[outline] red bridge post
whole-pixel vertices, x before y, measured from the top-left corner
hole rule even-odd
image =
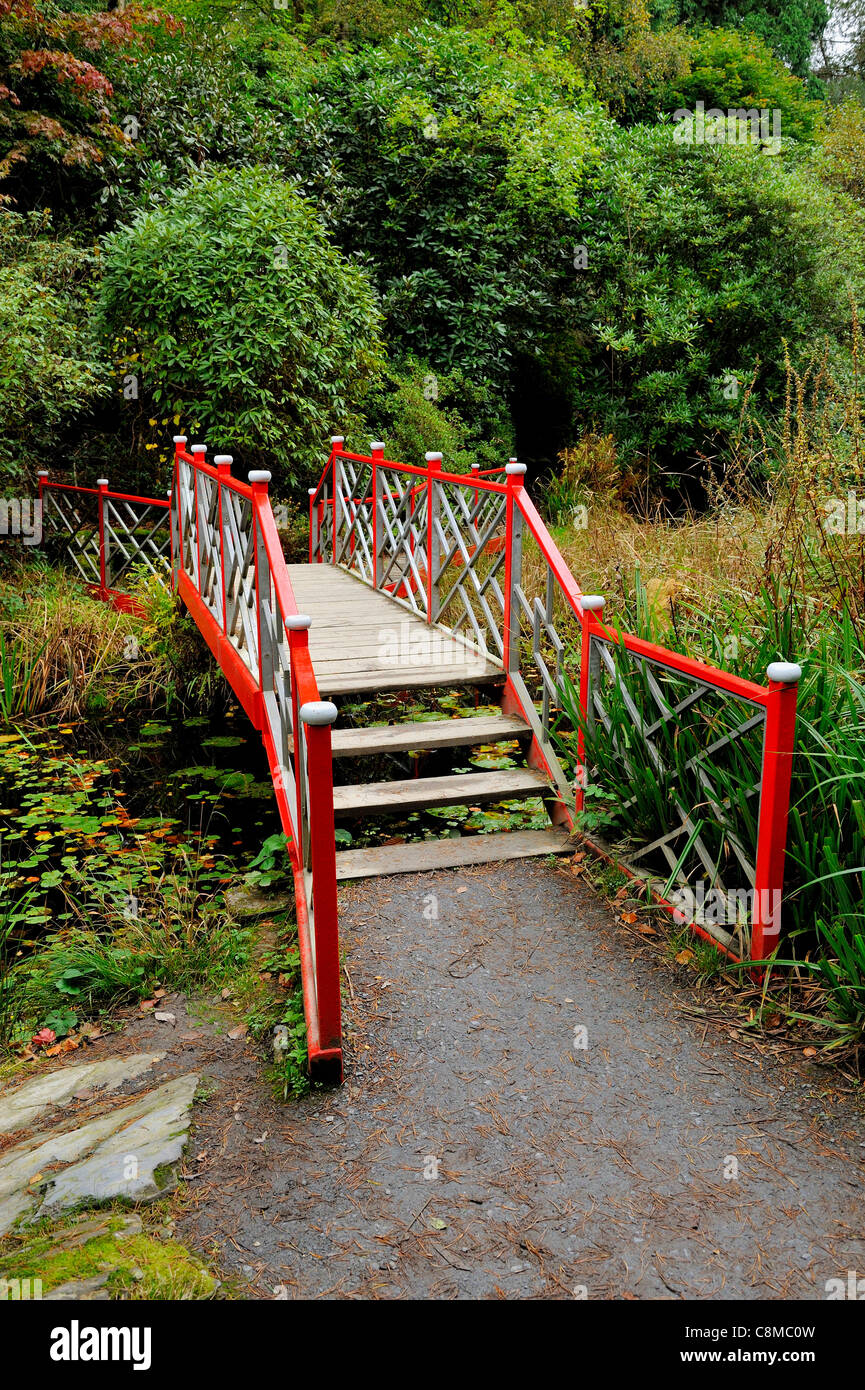
[[[775,661],[768,666],[769,690],[766,701],[766,714],[755,876],[752,912],[751,959],[756,962],[767,961],[778,945],[781,927],[781,899],[783,887],[790,791],[795,734],[798,685],[802,672],[797,664]],[[756,979],[762,978],[763,971],[757,968],[752,973]]]
[[[108,489],[108,480],[100,477],[97,481],[98,495],[98,526],[99,548],[100,596],[103,600],[108,598],[108,559],[106,545],[105,516],[105,502]]]

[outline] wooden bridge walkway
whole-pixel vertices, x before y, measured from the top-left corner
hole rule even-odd
[[[365,455],[350,454],[336,435],[323,474],[309,497],[310,533],[308,563],[286,565],[268,493],[269,472],[235,478],[230,455],[206,463],[206,447],[177,436],[173,482],[165,501],[112,492],[103,478],[91,489],[38,477],[43,534],[60,545],[94,594],[134,612],[130,591],[137,569],[169,577],[263,741],[293,868],[310,1063],[318,1078],[339,1080],[342,1070],[337,881],[563,852],[579,827],[590,765],[612,756],[637,784],[642,758],[662,790],[668,828],[654,842],[633,847],[631,868],[647,880],[687,889],[701,873],[732,908],[731,930],[689,912],[692,929],[728,954],[764,960],[778,944],[798,667],[778,661],[763,686],[603,625],[603,598],[583,595],[523,486],[522,464],[462,475],[443,471],[441,454],[428,454],[423,467],[388,461],[379,442]],[[336,827],[445,807],[516,804],[531,799],[547,809],[547,828],[434,838],[336,851]],[[424,693],[460,688],[467,694],[461,717],[411,719],[406,708],[391,722],[337,722],[338,707],[367,710],[385,694],[389,713]],[[405,777],[400,756],[411,751],[439,761],[448,750],[503,746],[506,766]],[[742,784],[741,806],[759,808],[734,829],[712,781],[713,758],[732,748]],[[744,925],[737,912],[736,879],[754,893],[750,920]]]

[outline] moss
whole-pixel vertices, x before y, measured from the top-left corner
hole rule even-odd
[[[144,1300],[206,1299],[226,1295],[215,1275],[180,1242],[165,1236],[156,1226],[139,1230],[135,1219],[117,1210],[95,1218],[73,1218],[60,1222],[43,1223],[29,1231],[17,1233],[0,1242],[0,1277],[41,1279],[43,1295],[70,1281],[90,1279],[108,1272],[105,1288],[112,1298]],[[149,1215],[153,1218],[159,1209],[154,1208]]]

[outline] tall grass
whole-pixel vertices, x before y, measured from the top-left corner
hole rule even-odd
[[[5,556],[0,573],[0,719],[7,720],[49,716],[64,720],[139,704],[167,706],[174,702],[199,708],[213,704],[223,694],[223,683],[191,619],[182,612],[166,587],[151,577],[133,576],[145,614],[143,619],[124,614],[90,596],[80,581],[66,570],[44,564],[40,556]]]

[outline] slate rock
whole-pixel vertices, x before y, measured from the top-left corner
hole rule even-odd
[[[80,1091],[112,1090],[123,1084],[140,1076],[165,1057],[165,1052],[119,1057],[110,1057],[95,1062],[61,1068],[34,1076],[0,1099],[0,1133],[8,1133],[29,1127],[35,1120],[52,1108],[67,1105]]]
[[[17,1219],[36,1220],[74,1206],[122,1197],[132,1201],[153,1201],[174,1185],[173,1174],[158,1183],[155,1170],[177,1163],[187,1139],[191,1107],[199,1078],[194,1072],[171,1080],[131,1102],[76,1127],[69,1126],[36,1135],[0,1155],[0,1234],[7,1232]]]

